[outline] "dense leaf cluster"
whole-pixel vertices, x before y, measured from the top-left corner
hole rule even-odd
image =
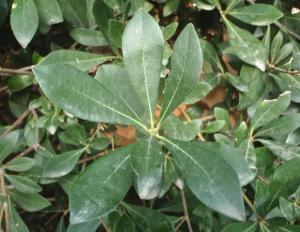
[[[293,1],[213,0],[158,0],[154,1],[134,0],[2,0],[0,4],[0,23],[3,34],[8,33],[1,39],[0,98],[4,113],[0,113],[0,222],[2,229],[8,232],[45,231],[67,232],[88,231],[176,231],[235,232],[300,231],[300,150],[300,17],[298,6]]]

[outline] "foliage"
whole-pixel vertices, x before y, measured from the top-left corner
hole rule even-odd
[[[300,120],[300,54],[299,33],[300,14],[294,1],[210,0],[159,0],[155,1],[133,0],[1,0],[0,5],[1,45],[0,92],[2,115],[0,111],[0,139],[1,225],[4,231],[75,231],[223,231],[299,231],[300,207],[300,150],[299,146]]]

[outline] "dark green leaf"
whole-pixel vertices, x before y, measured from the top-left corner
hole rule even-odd
[[[14,0],[12,7],[11,15],[10,18],[10,22],[12,30],[17,40],[21,45],[24,48],[26,48],[32,39],[35,34],[38,27],[39,22],[37,9],[33,0]]]
[[[159,123],[166,119],[166,117],[176,109],[185,99],[187,95],[192,89],[196,83],[200,76],[203,61],[201,48],[198,37],[194,28],[192,24],[188,24],[178,37],[174,45],[171,61],[171,72],[168,78],[167,78],[160,120]]]
[[[70,211],[71,215],[70,218],[71,224],[77,224],[95,219],[108,212],[118,205],[118,204],[124,197],[131,185],[132,181],[132,174],[129,161],[130,157],[131,147],[127,146],[128,147],[121,148],[93,162],[77,179],[73,185],[70,194]]]
[[[271,45],[271,62],[273,63],[278,55],[279,52],[283,42],[283,36],[281,31],[278,31],[278,32],[273,39]]]
[[[216,155],[216,151],[212,149],[211,145],[208,149],[206,143],[196,142],[191,142],[187,143],[163,138],[167,147],[173,155],[176,163],[179,167],[184,176],[188,186],[199,199],[200,200],[209,207],[221,213],[238,220],[245,220],[245,211],[242,199],[240,184],[238,177],[234,170],[221,158]]]
[[[110,19],[109,22],[108,31],[110,40],[113,46],[116,47],[121,48],[122,46],[122,37],[125,27],[125,25],[119,21],[114,19]]]
[[[19,131],[13,131],[5,135],[0,137],[0,162],[1,162],[6,158],[15,150],[19,137]]]
[[[12,204],[12,203],[9,197],[8,203],[9,217],[9,227],[11,232],[29,232],[29,231],[26,225]]]
[[[296,52],[298,53],[294,53],[293,58],[292,65],[294,69],[299,70],[300,70],[300,52]]]
[[[243,223],[235,223],[227,225],[221,232],[256,232],[256,227],[257,227],[256,223],[250,222],[245,222]]]
[[[131,219],[128,216],[124,215],[123,216],[122,215],[115,226],[114,225],[113,232],[135,232],[135,226]]]
[[[57,178],[68,174],[73,170],[76,165],[78,160],[82,154],[84,150],[85,149],[80,149],[78,150],[68,151],[62,154],[52,156],[46,164],[43,171],[43,177],[46,178]]]
[[[22,157],[18,157],[16,158],[15,158],[4,165],[4,168],[12,171],[21,172],[26,171],[30,169],[36,164],[36,160],[32,159],[33,158]]]
[[[146,136],[145,138],[141,139],[138,143],[134,145],[131,156],[131,161],[132,167],[136,175],[136,182],[137,190],[138,194],[141,199],[152,199],[158,196],[160,189],[160,184],[162,177],[162,170],[163,156],[160,145],[158,141],[155,137],[151,136]]]
[[[43,189],[39,185],[30,179],[26,177],[15,175],[11,175],[5,174],[6,179],[18,190],[21,192],[33,194],[40,192]]]
[[[12,92],[16,92],[21,90],[29,86],[33,83],[34,79],[34,77],[30,75],[16,75],[12,77],[11,77],[8,82],[8,86],[9,88]]]

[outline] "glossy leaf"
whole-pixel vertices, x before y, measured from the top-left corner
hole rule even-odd
[[[270,100],[265,100],[261,102],[257,105],[255,113],[251,119],[251,125],[254,129],[264,125],[272,120],[277,118],[286,110],[290,103],[291,97],[291,96],[290,92],[286,92],[282,94],[276,99]]]
[[[242,197],[240,185],[238,177],[234,170],[228,164],[215,154],[215,151],[207,147],[205,143],[193,142],[186,143],[167,139],[164,138],[163,141],[174,157],[176,163],[179,167],[185,178],[186,183],[199,200],[200,200],[209,207],[221,213],[238,220],[245,220],[245,210],[242,201]]]
[[[70,200],[69,204],[71,216],[70,217],[71,224],[77,224],[83,222],[92,220],[97,218],[113,209],[124,197],[131,185],[132,179],[132,173],[130,169],[130,161],[129,163],[131,148],[132,147],[128,146],[110,153],[94,162],[79,176],[73,185],[70,194]],[[99,170],[101,170],[101,175],[99,175]]]
[[[266,55],[266,49],[261,42],[257,39],[250,33],[247,31],[236,26],[232,23],[227,20],[225,20],[226,27],[228,31],[230,44],[236,55],[243,61],[247,63],[255,66],[261,70],[261,71],[265,71],[266,67],[267,56]]]
[[[8,86],[9,88],[12,92],[16,92],[21,90],[29,86],[33,83],[34,79],[34,77],[30,75],[16,75],[12,77],[11,77],[8,82]]]
[[[132,168],[136,175],[136,182],[137,190],[138,194],[141,199],[152,199],[158,196],[160,189],[160,184],[162,177],[162,170],[163,156],[160,145],[158,141],[155,137],[151,136],[147,136],[136,143],[132,149],[131,160]]]
[[[61,10],[59,5],[57,1],[55,0],[50,0],[52,1],[46,0],[34,0],[35,3],[37,8],[40,23],[44,24],[45,25],[50,25],[59,23],[63,21],[63,18]]]
[[[86,71],[98,64],[101,64],[114,58],[115,57],[109,56],[108,56],[79,51],[65,50],[59,50],[51,53],[44,58],[38,65],[39,66],[43,66],[57,64],[67,64],[72,66],[82,71]]]
[[[79,149],[79,150],[68,151],[62,154],[52,156],[46,164],[43,171],[43,177],[48,178],[57,178],[68,174],[73,170],[76,165],[78,160],[82,154],[84,150],[83,149]]]
[[[92,79],[86,74],[68,65],[60,64],[39,66],[34,68],[35,75],[41,87],[50,100],[68,112],[80,118],[97,122],[101,121],[102,122],[128,124],[133,124],[142,125],[135,118],[127,107],[123,105],[121,101],[113,96],[113,94],[97,81]]]
[[[271,5],[267,4],[252,4],[254,5],[245,6],[241,8],[237,8],[230,11],[229,12],[230,15],[246,23],[248,23],[252,25],[261,26],[265,26],[275,22],[282,17],[283,17],[283,13],[281,12],[276,8]]]
[[[26,48],[34,36],[37,30],[39,21],[37,9],[33,0],[14,0],[12,7],[12,10],[10,18],[10,22],[12,29],[13,32],[17,40],[21,45],[24,48]]]
[[[10,175],[6,174],[5,176],[8,181],[18,190],[21,192],[33,194],[42,191],[42,188],[36,183],[30,179],[26,177],[15,175]]]
[[[166,119],[166,117],[170,114],[185,100],[185,96],[190,92],[196,83],[200,76],[202,65],[203,60],[202,53],[198,37],[194,28],[192,24],[188,24],[178,37],[174,45],[171,61],[171,72],[167,79],[161,113],[160,122]]]
[[[11,171],[21,172],[26,171],[30,169],[36,164],[36,160],[32,159],[33,158],[22,157],[18,157],[8,162],[4,165],[4,168]]]
[[[160,77],[160,70],[162,59],[164,45],[164,41],[162,33],[158,25],[150,15],[142,9],[139,9],[126,27],[123,36],[122,44],[125,67],[129,75],[129,78],[134,89],[140,101],[145,109],[144,122],[151,125],[153,128],[154,122],[153,116],[157,101],[158,95],[158,89]]]

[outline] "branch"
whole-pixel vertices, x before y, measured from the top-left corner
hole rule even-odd
[[[189,232],[193,232],[193,231],[190,220],[188,212],[187,204],[184,191],[183,189],[181,190],[180,191],[182,200],[182,204],[185,218],[185,220],[187,224],[189,231]]]
[[[0,75],[1,73],[15,75],[15,74],[28,75],[32,75],[32,72],[30,71],[25,71],[28,70],[28,67],[26,67],[19,69],[4,68],[0,67]]]

